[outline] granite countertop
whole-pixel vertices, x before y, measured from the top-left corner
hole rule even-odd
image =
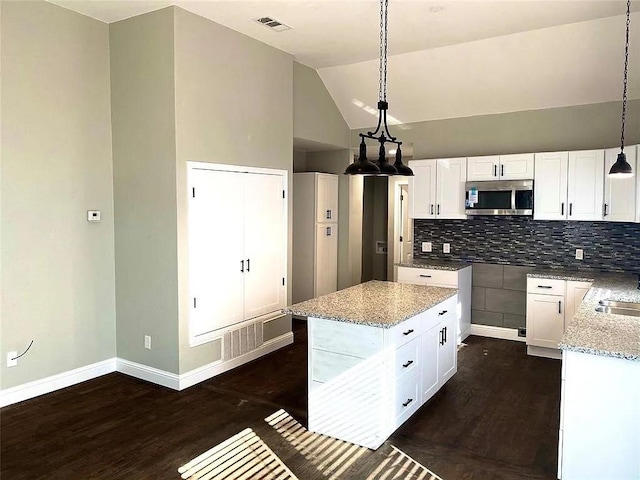
[[[468,262],[460,261],[432,260],[415,259],[409,262],[405,262],[397,263],[396,266],[404,267],[433,269],[437,270],[456,271],[472,266],[472,263]]]
[[[594,280],[599,274],[591,272],[569,271],[554,269],[536,269],[527,274],[527,277],[532,278],[540,278],[564,280],[575,281],[593,282]]]
[[[389,328],[436,305],[453,296],[457,293],[457,289],[379,281],[371,281],[290,306],[282,310],[284,314],[292,314],[302,316],[327,319],[384,328]]]
[[[536,271],[528,276],[535,278],[552,278],[594,282],[591,287],[559,343],[560,349],[597,355],[621,358],[631,360],[640,361],[640,317],[596,312],[595,310],[600,300],[622,301],[640,303],[640,293],[637,275],[627,274],[604,274],[596,273],[584,275],[579,272],[554,272],[550,275],[545,276],[543,272]]]

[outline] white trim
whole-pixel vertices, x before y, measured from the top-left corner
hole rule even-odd
[[[88,365],[58,374],[6,389],[0,390],[0,407],[7,406],[64,388],[98,377],[116,371],[116,362],[114,357],[106,360]]]
[[[471,324],[470,335],[474,335],[493,338],[511,340],[513,341],[526,342],[526,337],[518,337],[518,330],[514,329],[499,327],[476,324]]]
[[[288,171],[286,170],[269,168],[234,165],[214,163],[195,161],[187,161],[187,169],[198,169],[246,173],[253,173],[270,175],[283,176],[285,180],[285,190],[288,190],[287,181],[287,177]]]
[[[562,359],[562,350],[558,349],[543,347],[534,346],[528,345],[527,348],[527,355],[534,356],[554,359]]]
[[[179,376],[176,374],[125,359],[117,358],[116,361],[118,372],[176,390],[179,390]]]
[[[243,355],[229,360],[225,362],[219,360],[187,372],[179,376],[179,390],[185,389],[236,367],[293,343],[294,337],[292,331],[264,343],[262,346]]]

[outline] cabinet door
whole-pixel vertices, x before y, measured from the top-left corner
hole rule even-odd
[[[543,153],[535,154],[534,194],[534,219],[539,220],[562,220],[567,218],[568,209],[567,200],[567,186],[568,182],[567,178],[568,164],[568,152]]]
[[[608,173],[611,167],[615,162],[620,149],[618,148],[607,149],[605,152],[605,160],[604,179],[605,183],[604,196],[604,208],[603,213],[605,221],[631,222],[635,221],[636,215],[636,178],[637,174],[636,165],[636,146],[629,148],[625,148],[625,152],[627,161],[632,167],[634,176],[628,178],[618,179],[609,177]]]
[[[422,346],[421,350],[422,356],[421,360],[422,366],[422,380],[421,384],[422,392],[422,404],[430,398],[437,392],[440,386],[439,375],[438,357],[440,348],[439,344],[442,326],[439,324],[430,329],[421,336]]]
[[[505,180],[516,180],[520,179],[525,180],[529,180],[534,178],[534,154],[514,154],[510,155],[500,155],[500,179]]]
[[[445,383],[457,372],[457,333],[456,329],[457,321],[455,311],[448,313],[442,317],[440,326],[441,330],[439,347],[438,372],[440,386]]]
[[[283,279],[286,275],[286,250],[287,246],[286,201],[283,197],[284,179],[281,175],[257,174],[243,174],[244,182],[244,229],[245,283],[245,319],[253,318],[283,308],[286,301],[286,288],[283,284]],[[226,230],[219,231],[218,235],[225,236]],[[226,200],[221,209],[227,208]]]
[[[568,220],[603,220],[604,170],[604,150],[592,150],[590,151],[581,151],[569,152],[568,183],[568,201],[569,205]]]
[[[499,176],[499,156],[495,155],[489,156],[469,157],[467,160],[467,180],[471,181],[498,180]]]
[[[243,320],[244,276],[243,259],[243,176],[238,173],[194,169],[189,172],[190,183],[188,209],[189,263],[190,315],[190,335],[196,342],[200,336]]]
[[[565,322],[565,330],[570,324],[583,299],[591,287],[591,283],[587,282],[571,281],[566,281],[566,299]]]
[[[338,232],[338,228],[337,224],[316,224],[316,242],[315,263],[314,297],[316,297],[337,291],[337,272]]]
[[[565,297],[558,295],[527,294],[527,314],[526,318],[527,328],[527,345],[558,349],[558,344],[564,332]]]
[[[316,181],[316,193],[317,197],[316,212],[316,222],[320,223],[325,222],[338,222],[338,182],[339,180],[337,175],[323,174],[317,174]]]
[[[437,160],[437,187],[436,185],[437,199],[436,214],[438,218],[457,219],[465,219],[465,193],[466,171],[466,158],[453,158],[451,159],[441,159]]]
[[[409,216],[412,218],[436,218],[436,178],[437,160],[419,160],[408,162],[415,175],[409,178]]]

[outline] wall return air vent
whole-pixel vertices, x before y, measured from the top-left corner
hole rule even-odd
[[[270,17],[261,17],[254,19],[254,21],[271,29],[279,32],[291,29],[292,27],[289,26]]]

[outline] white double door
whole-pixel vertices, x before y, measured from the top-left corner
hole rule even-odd
[[[190,292],[192,297],[191,320],[192,337],[205,334],[230,325],[275,311],[285,306],[286,296],[284,281],[286,274],[286,207],[284,177],[280,175],[235,172],[200,169],[192,169],[190,173],[189,230],[189,268]]]

